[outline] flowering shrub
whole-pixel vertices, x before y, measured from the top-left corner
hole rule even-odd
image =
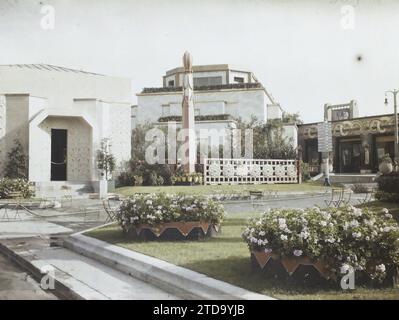
[[[199,221],[210,222],[213,224],[220,224],[224,216],[224,209],[222,205],[215,201],[204,197],[179,195],[156,194],[140,195],[137,194],[122,202],[117,214],[117,218],[124,230],[128,230],[130,226],[145,224],[154,225],[163,223],[184,221],[189,222],[194,222]]]
[[[186,173],[179,173],[172,177],[172,184],[180,185],[181,184],[193,184],[198,185],[203,183],[203,177],[201,173],[194,173],[190,174]]]
[[[289,257],[306,257],[323,262],[331,273],[337,277],[352,269],[358,271],[354,274],[366,274],[372,279],[383,281],[389,271],[399,266],[399,228],[396,222],[386,208],[381,212],[375,212],[369,209],[361,209],[349,206],[345,208],[335,208],[321,209],[317,207],[305,210],[299,209],[273,210],[265,213],[259,218],[251,220],[242,235],[251,250],[263,250],[268,253],[273,252],[282,258]]]
[[[13,192],[20,192],[21,194],[24,198],[28,198],[32,196],[32,192],[29,187],[29,182],[23,179],[15,179],[3,178],[5,179],[0,179],[0,199],[5,199],[9,198],[10,194]]]
[[[376,197],[378,200],[392,202],[399,202],[399,172],[392,172],[392,173],[379,176],[377,179],[378,187],[378,192],[376,193]]]

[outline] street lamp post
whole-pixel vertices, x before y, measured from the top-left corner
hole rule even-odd
[[[387,94],[390,93],[393,95],[394,99],[394,120],[395,118],[394,126],[395,126],[394,130],[395,134],[394,153],[394,157],[395,165],[398,166],[399,164],[399,141],[398,126],[398,122],[397,103],[397,95],[399,92],[399,90],[385,91],[385,105],[388,105],[388,101]]]

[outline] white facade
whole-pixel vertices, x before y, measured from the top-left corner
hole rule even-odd
[[[66,181],[97,181],[101,178],[96,166],[96,154],[102,139],[106,138],[111,140],[111,150],[117,161],[117,166],[121,166],[124,162],[129,160],[131,155],[131,87],[130,80],[111,77],[63,68],[45,65],[9,65],[0,67],[0,177],[3,173],[9,150],[13,148],[15,139],[20,140],[25,151],[29,158],[29,180],[35,182],[47,182],[53,180],[52,173],[52,155],[52,130],[61,130],[66,132],[66,148],[65,153]]]
[[[235,119],[241,118],[244,122],[249,122],[254,117],[264,123],[272,119],[282,119],[283,111],[280,105],[276,103],[268,91],[257,80],[252,72],[239,70],[228,65],[210,65],[206,66],[193,66],[194,90],[194,107],[196,116],[206,116],[227,115]],[[133,125],[143,124],[147,122],[156,123],[161,117],[182,116],[182,90],[181,85],[184,72],[183,68],[176,68],[166,72],[163,78],[163,88],[148,88],[137,94],[137,104],[132,111],[134,119]],[[196,121],[198,127],[211,129],[226,126],[225,120],[218,120],[212,119],[212,121]],[[293,144],[296,149],[297,139],[295,128],[288,127],[283,133]]]
[[[263,122],[267,122],[267,105],[271,102],[263,88],[252,88],[250,89],[230,89],[194,91],[194,106],[196,115],[209,115],[228,114],[235,118],[241,118],[245,121],[250,121],[252,116]],[[137,94],[138,102],[136,113],[136,124],[145,123],[146,121],[157,122],[159,118],[167,116],[181,116],[182,112],[182,92],[178,91],[179,92],[143,93]]]

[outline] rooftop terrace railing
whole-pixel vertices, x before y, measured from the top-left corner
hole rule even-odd
[[[257,82],[258,83],[251,83],[229,84],[218,85],[200,86],[196,86],[194,87],[194,91],[205,91],[218,90],[241,89],[248,89],[263,88],[262,84]],[[178,87],[162,87],[144,88],[142,91],[143,94],[150,93],[177,92],[182,92],[183,88],[180,86]]]

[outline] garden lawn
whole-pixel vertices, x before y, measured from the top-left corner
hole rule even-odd
[[[323,186],[321,182],[307,182],[300,184],[271,184],[249,185],[208,185],[186,186],[143,186],[125,187],[117,188],[115,192],[125,196],[129,196],[135,193],[158,193],[163,192],[173,194],[184,193],[182,194],[201,195],[228,194],[249,194],[249,191],[261,191],[265,192],[269,191],[288,192],[323,192],[330,188]]]
[[[249,250],[241,237],[242,232],[248,218],[256,216],[253,212],[249,214],[232,214],[222,223],[222,234],[215,238],[199,241],[169,242],[145,242],[133,241],[126,238],[117,224],[90,231],[86,235],[132,250],[199,272],[220,280],[225,281],[243,288],[280,299],[399,299],[399,289],[378,289],[358,288],[352,292],[334,288],[309,288],[289,285],[275,280],[265,280],[262,276],[251,269]]]
[[[377,210],[382,210],[383,208],[387,208],[399,224],[399,203],[393,203],[378,201],[374,201],[366,204],[360,205],[358,206],[361,207],[368,207],[373,208]]]

